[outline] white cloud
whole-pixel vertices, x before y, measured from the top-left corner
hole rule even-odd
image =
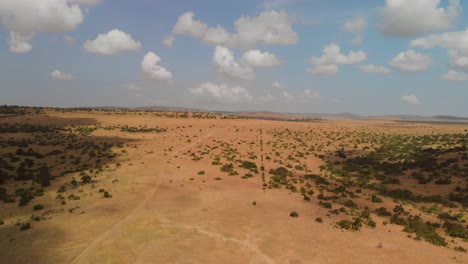
[[[333,76],[338,74],[339,70],[338,65],[342,65],[357,64],[367,59],[366,53],[362,51],[352,51],[347,55],[342,54],[340,46],[339,47],[336,43],[332,43],[325,46],[321,57],[313,57],[308,60],[310,64],[314,65],[314,69],[308,69],[307,71],[312,74],[316,75],[327,76]]]
[[[251,50],[244,53],[241,59],[243,62],[254,67],[275,67],[280,65],[284,63],[279,59],[278,59],[276,55],[267,52],[263,52],[259,50]]]
[[[92,53],[105,56],[113,56],[121,53],[130,52],[141,51],[142,47],[141,43],[133,39],[131,35],[117,29],[114,29],[105,34],[99,34],[95,40],[87,40],[84,44],[84,50],[89,53]]]
[[[297,33],[291,28],[292,22],[285,11],[278,12],[276,11],[264,11],[258,16],[253,18],[247,17],[241,17],[234,23],[237,30],[237,37],[240,47],[245,48],[250,48],[259,44],[272,45],[289,45],[296,44],[299,38]]]
[[[283,91],[282,94],[286,101],[286,102],[290,102],[290,101],[294,100],[295,96],[294,96],[286,91]]]
[[[236,29],[236,33],[229,33],[226,29],[219,25],[215,27],[210,27],[203,22],[194,19],[194,12],[189,12],[185,13],[180,16],[173,29],[173,34],[178,35],[186,35],[200,40],[204,43],[210,45],[220,45],[228,47],[239,47],[243,49],[250,49],[260,44],[269,45],[291,45],[298,42],[298,34],[291,28],[293,21],[289,18],[287,13],[283,11],[279,12],[275,11],[264,11],[254,18],[248,17],[240,17],[234,24]]]
[[[284,87],[284,85],[277,81],[276,81],[272,83],[272,87],[276,89],[283,89]]]
[[[152,52],[148,52],[144,57],[141,63],[141,68],[144,75],[148,78],[161,81],[166,81],[170,82],[173,80],[173,76],[171,72],[170,72],[166,69],[165,68],[158,65],[161,60],[159,56]]]
[[[61,80],[73,80],[76,78],[71,74],[65,73],[59,70],[53,70],[49,75],[52,79]]]
[[[171,36],[166,36],[161,42],[161,44],[167,47],[172,47],[174,46],[175,38],[176,37],[169,35]]]
[[[426,37],[420,38],[414,40],[410,43],[410,47],[420,47],[428,49],[438,47],[446,48],[446,49],[459,51],[465,55],[468,55],[468,29],[464,30],[466,31],[450,32],[439,34],[433,34]]]
[[[197,96],[207,97],[211,99],[224,102],[235,103],[245,101],[251,101],[253,98],[249,93],[244,87],[236,86],[229,86],[224,84],[218,85],[208,82],[198,86],[194,88],[188,88],[189,92]]]
[[[321,96],[318,92],[314,92],[308,89],[307,89],[305,90],[304,91],[304,97],[308,98],[309,99],[320,99],[321,97]]]
[[[206,33],[207,29],[208,31],[208,26],[204,23],[200,21],[194,20],[193,18],[195,14],[192,12],[186,12],[179,17],[174,27],[173,28],[173,33],[179,35],[185,35],[200,39],[203,38]]]
[[[411,73],[425,71],[432,63],[431,58],[425,55],[418,53],[413,50],[407,50],[407,51],[400,53],[389,62],[390,66],[401,72]]]
[[[267,95],[260,96],[258,97],[258,101],[263,102],[270,102],[276,100],[276,99],[272,94],[268,93]]]
[[[461,12],[460,0],[451,0],[449,5],[445,8],[442,8],[440,4],[441,0],[386,0],[386,7],[380,8],[379,13],[378,27],[380,31],[387,35],[401,37],[410,37],[435,31],[451,29],[454,25]]]
[[[358,18],[354,18],[349,20],[344,23],[343,28],[344,31],[356,34],[360,34],[364,33],[367,28],[367,21],[365,18],[359,17]]]
[[[33,1],[27,0],[2,0],[0,3],[0,16],[3,27],[10,32],[10,37],[8,42],[10,46],[10,51],[17,53],[25,53],[31,51],[32,47],[29,42],[34,37],[35,33],[64,32],[68,32],[74,30],[83,22],[83,15],[82,11],[78,5],[69,6],[66,0],[37,0]]]
[[[8,40],[9,48],[10,52],[15,53],[27,53],[31,51],[32,49],[32,45],[28,41],[32,40],[35,34],[33,33],[22,33],[10,32]]]
[[[347,55],[342,54],[340,46],[335,43],[330,44],[325,46],[323,50],[323,55],[320,57],[313,57],[308,61],[313,65],[344,64],[356,64],[361,62],[367,59],[366,53],[362,51],[352,51]]]
[[[67,0],[68,3],[75,4],[92,5],[97,5],[101,3],[103,1],[99,0]]]
[[[409,104],[418,105],[422,104],[421,103],[417,97],[415,96],[417,95],[412,94],[410,95],[406,95],[401,97],[401,100]]]
[[[369,65],[364,65],[360,67],[361,70],[365,72],[371,73],[382,74],[389,74],[390,72],[391,71],[387,68],[382,66],[378,66],[371,64],[367,64]]]
[[[442,75],[442,79],[450,81],[456,81],[460,82],[464,81],[468,81],[468,74],[464,72],[461,72],[453,70],[449,70],[448,72]]]
[[[67,35],[63,37],[65,38],[64,39],[67,43],[71,44],[75,44],[76,43],[76,39],[73,37]]]
[[[451,60],[451,64],[450,67],[454,69],[463,71],[468,74],[468,29],[464,30],[466,31],[450,32],[439,34],[435,34],[425,37],[413,40],[410,44],[411,47],[419,47],[427,49],[439,47],[447,49],[449,55]]]
[[[246,80],[250,80],[254,79],[255,75],[254,69],[248,65],[246,65],[239,63],[235,60],[233,52],[227,48],[221,46],[217,46],[214,53],[213,58],[213,63],[217,71],[222,74],[232,78]]]

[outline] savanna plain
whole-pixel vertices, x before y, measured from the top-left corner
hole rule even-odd
[[[390,118],[368,119],[259,120],[231,114],[110,109],[57,109],[1,106],[0,114],[0,263],[347,263],[468,263],[468,214],[468,123],[410,122]]]

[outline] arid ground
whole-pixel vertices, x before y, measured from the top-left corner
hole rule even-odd
[[[361,120],[313,120],[309,122],[295,122],[248,119],[218,114],[125,111],[121,110],[89,110],[29,109],[5,110],[0,119],[0,196],[0,263],[325,263],[468,263],[467,199],[468,189],[467,124],[446,124],[404,123],[389,119]]]

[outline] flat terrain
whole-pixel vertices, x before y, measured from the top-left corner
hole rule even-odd
[[[0,263],[340,263],[468,263],[467,206],[468,189],[467,124],[443,124],[405,123],[388,120],[325,120],[309,122],[294,122],[244,119],[209,113],[193,113],[27,109],[2,115],[0,119],[0,171],[1,175],[0,204]],[[295,211],[299,217],[289,216]]]

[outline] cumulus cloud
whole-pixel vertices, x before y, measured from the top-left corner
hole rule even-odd
[[[272,87],[276,89],[283,89],[284,87],[284,85],[277,81],[276,81],[272,83]]]
[[[442,79],[450,81],[458,81],[456,82],[468,81],[468,75],[467,73],[453,70],[449,70],[448,72],[442,75]]]
[[[173,36],[166,36],[161,42],[161,44],[167,47],[173,47],[174,45],[175,37]]]
[[[315,67],[306,71],[312,74],[324,76],[333,76],[338,74],[339,70],[338,65],[344,65],[357,64],[367,59],[367,54],[362,51],[352,51],[347,55],[342,54],[340,46],[335,43],[332,43],[325,46],[321,57],[313,57],[309,59],[309,63]]]
[[[321,97],[321,96],[318,92],[314,92],[308,89],[305,89],[303,93],[305,98],[312,99],[320,99]]]
[[[10,32],[8,40],[9,48],[10,52],[15,53],[27,53],[31,51],[32,49],[32,45],[28,42],[33,39],[34,35],[34,33],[24,33]]]
[[[377,26],[380,31],[386,35],[400,37],[410,37],[435,31],[446,30],[452,28],[461,13],[460,0],[451,0],[449,5],[445,8],[441,7],[441,0],[413,0],[409,1],[399,0],[386,0],[386,6],[379,9],[379,18]]]
[[[382,66],[378,66],[371,64],[367,64],[369,65],[364,65],[360,67],[361,70],[365,72],[371,73],[382,74],[389,74],[390,72],[391,71],[387,68]]]
[[[263,102],[270,102],[276,100],[276,99],[272,94],[268,93],[267,95],[260,96],[258,97],[258,101]]]
[[[407,103],[409,104],[416,105],[420,105],[421,103],[417,97],[415,96],[417,95],[412,94],[410,95],[406,95],[401,97],[401,99],[402,101]]]
[[[229,86],[225,84],[218,85],[210,82],[207,82],[196,87],[188,89],[191,94],[202,97],[206,97],[210,99],[223,102],[236,103],[244,101],[251,101],[253,98],[245,88],[240,86]]]
[[[464,31],[452,32],[448,32],[441,34],[435,34],[413,40],[410,44],[410,47],[419,47],[427,49],[439,47],[447,50],[450,57],[451,63],[450,67],[459,71],[462,71],[468,74],[468,29]],[[454,72],[456,71],[452,71],[443,76],[450,76],[449,79],[455,75]]]
[[[172,73],[168,71],[168,70],[158,64],[161,62],[161,58],[159,56],[152,52],[148,52],[144,57],[141,63],[141,68],[144,75],[148,78],[155,80],[163,81],[167,81],[171,82],[173,79],[173,77]]]
[[[267,52],[263,52],[259,50],[252,50],[245,52],[239,60],[235,59],[233,51],[223,46],[216,46],[213,56],[213,64],[218,73],[219,73],[230,78],[245,80],[253,80],[255,77],[255,69],[261,67],[275,67],[284,63],[275,55]]]
[[[133,39],[131,35],[117,29],[114,29],[105,34],[99,34],[96,39],[92,40],[87,40],[84,44],[84,49],[86,52],[104,56],[112,56],[127,52],[131,52],[140,51],[142,47],[141,43]]]
[[[395,69],[401,72],[410,73],[420,72],[426,70],[432,63],[431,58],[425,55],[418,53],[413,50],[407,50],[407,51],[400,53],[395,57],[391,60],[389,64]]]
[[[236,34],[240,47],[247,48],[253,47],[259,44],[272,45],[289,45],[296,44],[299,38],[297,33],[292,28],[292,22],[287,13],[283,11],[279,12],[275,11],[264,11],[258,16],[253,18],[247,17],[241,17],[234,23],[238,33]]]
[[[49,74],[50,78],[57,80],[73,80],[76,78],[71,74],[65,73],[59,70],[54,70]]]
[[[33,46],[29,43],[35,35],[37,33],[62,32],[68,32],[77,28],[83,21],[83,15],[82,11],[78,5],[73,5],[69,6],[66,0],[37,0],[33,1],[27,0],[2,0],[0,3],[0,16],[3,27],[10,32],[10,36],[8,42],[11,52],[20,53],[30,52]]]
[[[264,11],[256,17],[240,17],[234,24],[236,29],[236,33],[231,33],[221,26],[211,27],[205,23],[194,19],[195,14],[192,12],[183,13],[178,19],[173,29],[173,34],[190,36],[194,38],[199,39],[204,43],[210,45],[220,45],[228,47],[239,47],[246,50],[261,44],[268,45],[291,45],[298,42],[298,34],[292,28],[293,21],[289,18],[287,13],[283,11],[279,12],[275,11]]]
[[[283,91],[282,94],[286,101],[287,102],[289,102],[295,99],[295,96],[294,96],[286,91]]]
[[[468,56],[468,29],[464,30],[466,31],[450,32],[439,34],[434,34],[421,38],[416,39],[410,42],[410,47],[421,47],[427,49],[431,48],[440,47],[450,50],[458,51],[464,55]]]
[[[214,53],[213,58],[213,63],[216,70],[220,73],[224,75],[232,78],[246,80],[250,80],[254,79],[255,75],[254,69],[248,65],[245,65],[236,61],[233,52],[227,48],[221,46],[217,46]]]
[[[254,67],[275,67],[280,65],[284,63],[279,59],[278,59],[276,55],[267,52],[263,52],[259,50],[251,50],[244,53],[241,59],[243,62]]]
[[[367,28],[367,21],[365,18],[359,17],[358,18],[354,18],[349,20],[344,23],[343,28],[344,31],[356,34],[360,34],[364,33]]]

